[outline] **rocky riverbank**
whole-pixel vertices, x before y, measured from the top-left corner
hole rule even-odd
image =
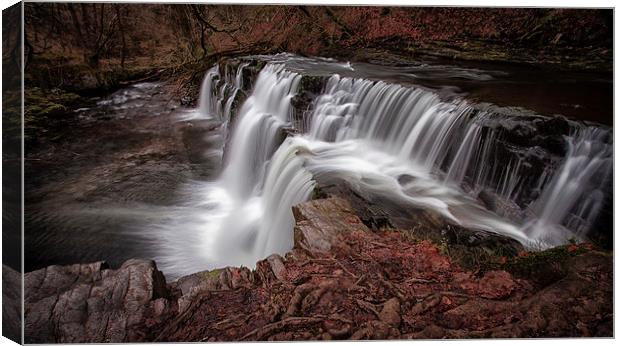
[[[231,267],[198,273],[167,283],[153,260],[128,260],[119,269],[111,269],[103,262],[69,266],[52,266],[25,274],[26,343],[75,342],[200,341],[264,340],[396,339],[425,338],[613,336],[612,287],[612,258],[610,253],[597,250],[587,244],[573,244],[539,253],[520,252],[514,256],[496,256],[485,261],[487,265],[468,270],[450,256],[450,245],[430,241],[415,232],[386,228],[374,230],[366,226],[346,199],[332,197],[314,200],[294,207],[295,222],[295,247],[284,256],[273,255],[257,263],[256,270]]]

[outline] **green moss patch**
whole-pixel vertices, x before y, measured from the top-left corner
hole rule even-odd
[[[49,90],[35,87],[33,88],[26,88],[25,92],[24,117],[24,138],[26,142],[32,141],[40,135],[53,131],[58,130],[60,126],[64,126],[69,121],[73,120],[74,116],[70,110],[80,104],[87,103],[79,95],[56,88]]]
[[[511,272],[516,276],[530,280],[539,285],[545,286],[562,278],[568,273],[568,263],[571,258],[592,250],[594,248],[589,244],[569,244],[542,251],[534,252],[521,252],[516,256],[506,260],[505,263],[500,264],[498,268]]]
[[[223,269],[213,269],[215,270],[201,272],[200,274],[204,280],[217,280]]]

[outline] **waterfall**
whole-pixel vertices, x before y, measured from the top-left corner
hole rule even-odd
[[[325,80],[321,94],[312,97],[310,109],[299,124],[293,119],[295,98],[304,75],[299,69],[289,69],[284,61],[266,63],[250,89],[243,85],[243,72],[250,64],[242,61],[235,68],[216,66],[206,73],[200,100],[201,113],[231,124],[222,173],[216,181],[195,184],[188,188],[190,202],[176,210],[173,219],[163,231],[166,244],[158,261],[166,271],[181,275],[202,269],[233,265],[254,266],[255,262],[275,252],[281,254],[291,249],[293,220],[291,207],[308,199],[317,181],[323,184],[347,184],[362,195],[386,198],[399,203],[433,210],[454,224],[509,236],[528,246],[548,247],[584,236],[595,221],[604,201],[612,172],[613,147],[608,130],[567,121],[570,132],[565,134],[566,154],[560,158],[563,148],[519,147],[509,135],[522,125],[525,139],[532,126],[522,124],[539,124],[548,118],[537,116],[514,116],[497,113],[493,108],[481,108],[461,98],[445,99],[432,90],[416,86],[333,74]],[[248,94],[240,108],[232,107],[239,93]],[[481,200],[496,198],[500,206],[495,207]]]
[[[199,114],[206,118],[211,118],[217,115],[216,108],[216,102],[213,93],[213,87],[216,83],[219,78],[219,67],[216,65],[207,71],[204,78],[201,86],[201,90],[199,98]]]
[[[264,218],[260,224],[254,251],[259,256],[267,256],[272,253],[283,253],[289,250],[293,243],[293,234],[292,230],[294,223],[291,207],[308,199],[316,185],[312,176],[304,167],[304,161],[297,155],[304,147],[294,143],[291,139],[287,139],[279,148],[271,160],[262,195],[262,203],[265,209]]]
[[[233,129],[228,158],[222,177],[226,186],[236,198],[242,198],[249,195],[262,181],[266,168],[266,164],[284,137],[281,129],[290,124],[292,107],[290,102],[296,91],[300,79],[300,75],[284,70],[284,65],[268,65],[262,70],[257,79],[253,92],[243,105],[239,113],[239,118]]]
[[[308,167],[313,173],[346,181],[361,190],[433,209],[462,225],[506,234],[520,240],[526,245],[549,246],[561,244],[571,237],[579,238],[592,224],[601,206],[608,177],[611,173],[612,146],[603,142],[609,131],[570,123],[576,130],[565,138],[569,148],[564,162],[552,177],[553,167],[546,167],[539,177],[527,175],[528,163],[518,156],[507,159],[501,156],[496,147],[501,143],[506,130],[490,126],[503,115],[476,110],[464,100],[443,101],[433,92],[419,88],[333,75],[327,82],[323,94],[316,98],[307,131],[310,139],[337,143],[330,148],[325,160],[319,164],[319,154]],[[528,210],[534,210],[536,219],[501,221],[502,210],[491,213],[479,207],[474,199],[480,191],[489,188],[500,198],[516,203],[523,200]],[[400,174],[415,178],[415,183],[400,187],[396,180]],[[527,198],[536,194],[534,190],[539,190],[539,199]],[[599,184],[593,186],[592,177],[598,177]],[[505,118],[504,123],[509,124],[512,120]],[[593,192],[586,196],[585,191]]]
[[[299,148],[290,142],[283,142],[285,138],[284,129],[291,126],[292,111],[291,100],[295,95],[301,76],[285,70],[283,65],[269,64],[262,69],[258,76],[251,94],[244,103],[232,129],[227,158],[221,175],[215,182],[193,183],[182,192],[187,196],[188,202],[172,212],[170,221],[158,226],[162,245],[158,261],[164,271],[173,275],[182,275],[210,268],[232,265],[243,265],[254,268],[256,261],[273,253],[283,253],[292,247],[292,228],[294,223],[291,206],[307,200],[315,185],[310,173],[303,168],[304,160],[296,155]],[[236,82],[223,84],[241,88],[241,77],[235,77]],[[214,95],[224,95],[224,89],[220,86]],[[224,97],[218,97],[215,105],[226,102]],[[247,64],[241,64],[237,76],[240,72]],[[203,90],[200,94],[213,95]]]
[[[528,222],[526,226],[531,238],[545,240],[556,245],[565,242],[571,237],[580,238],[584,230],[594,221],[603,202],[604,192],[611,178],[613,167],[613,146],[605,142],[605,137],[610,134],[595,127],[582,127],[567,137],[568,152],[563,163],[556,172],[539,199],[532,206],[538,218]],[[568,222],[572,231],[560,226]]]
[[[243,88],[243,71],[250,64],[246,62],[240,63],[235,72],[231,73],[227,67],[225,67],[224,74],[220,76],[220,67],[216,65],[207,71],[203,79],[198,104],[199,102],[198,113],[204,118],[214,118],[218,120],[226,122],[230,119],[233,102],[237,99],[237,95]]]
[[[243,89],[243,71],[250,63],[241,63],[238,67],[233,81],[228,81],[228,84],[232,84],[232,91],[225,102],[225,107],[224,105],[223,111],[222,118],[228,121],[231,117],[232,106],[237,97],[238,92]]]

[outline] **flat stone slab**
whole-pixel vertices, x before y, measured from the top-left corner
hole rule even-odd
[[[311,251],[328,252],[336,241],[338,235],[354,231],[369,231],[352,209],[350,205],[345,199],[335,198],[331,198],[311,201],[297,205],[293,207],[293,212],[296,222],[294,230],[294,240],[295,248],[299,248]]]

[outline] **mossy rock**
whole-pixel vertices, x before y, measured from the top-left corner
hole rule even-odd
[[[321,76],[303,75],[300,81],[298,89],[299,92],[307,92],[311,94],[317,94],[321,93],[325,84],[327,77]]]
[[[215,269],[213,270],[200,272],[201,277],[206,280],[217,280],[224,269]]]
[[[315,186],[315,187],[313,190],[311,197],[312,200],[323,199],[327,198],[330,196],[322,190],[319,186]]]
[[[79,105],[84,105],[89,102],[76,94],[58,88],[50,89],[34,88],[27,88],[25,92],[24,115],[24,138],[27,143],[31,143],[34,138],[38,138],[42,134],[53,132],[58,132],[66,128],[67,122],[75,121],[75,114],[69,111]],[[54,138],[60,138],[59,135]]]
[[[539,286],[544,287],[561,279],[566,276],[569,270],[569,263],[572,258],[591,251],[597,251],[590,243],[576,244],[570,244],[556,247],[542,251],[522,252],[499,265],[497,269],[502,269],[507,271],[518,277],[528,280]]]

